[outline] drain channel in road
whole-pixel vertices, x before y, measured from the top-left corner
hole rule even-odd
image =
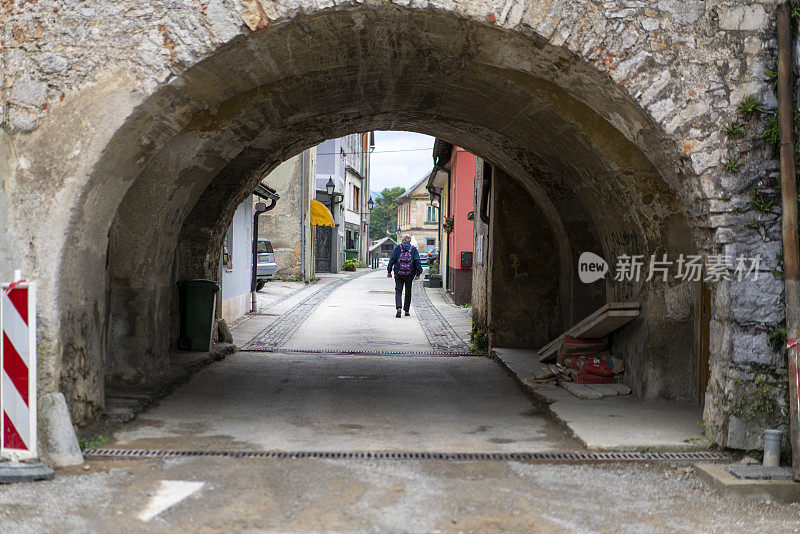
[[[459,461],[516,461],[559,464],[639,462],[724,461],[730,458],[724,454],[716,452],[629,452],[625,451],[613,452],[542,452],[450,453],[405,451],[397,452],[343,451],[231,451],[132,449],[88,449],[84,454],[95,457],[157,458],[218,457],[236,459],[271,458],[276,459],[330,459],[353,460],[436,460]]]
[[[362,355],[412,356],[447,357],[490,357],[486,354],[466,352],[440,351],[419,351],[397,350],[354,350],[332,349],[297,349],[275,348],[266,349],[245,347],[239,352],[256,352],[282,354],[298,353],[305,354],[324,354],[347,355],[357,356]]]

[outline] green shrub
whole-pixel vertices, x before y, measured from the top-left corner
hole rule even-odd
[[[360,261],[356,259],[351,259],[344,262],[343,267],[342,265],[343,270],[350,271],[355,271],[360,265]]]
[[[473,322],[470,336],[470,340],[472,344],[472,352],[480,354],[484,354],[488,352],[489,347],[488,340],[488,332],[483,328]]]
[[[78,443],[81,449],[84,450],[97,448],[109,441],[109,438],[103,435],[98,435],[94,440],[88,441],[84,438],[79,436],[78,439]]]

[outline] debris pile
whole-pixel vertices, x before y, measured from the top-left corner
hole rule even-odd
[[[526,381],[536,389],[556,389],[559,385],[581,398],[600,398],[607,395],[629,394],[631,389],[620,383],[625,368],[623,360],[614,356],[608,349],[609,344],[606,336],[633,320],[639,315],[639,303],[635,302],[608,303],[575,325],[566,332],[543,347],[539,350],[540,362],[555,362],[545,366],[543,370],[533,374],[532,380]]]

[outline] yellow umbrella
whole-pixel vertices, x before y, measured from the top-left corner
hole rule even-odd
[[[328,208],[318,201],[311,199],[311,225],[333,227],[335,226],[334,218]]]

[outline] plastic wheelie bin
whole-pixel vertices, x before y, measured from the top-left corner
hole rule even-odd
[[[206,351],[210,350],[215,317],[216,293],[220,290],[220,286],[214,281],[201,279],[178,281],[179,288],[180,334],[177,345],[179,350],[196,351]]]

